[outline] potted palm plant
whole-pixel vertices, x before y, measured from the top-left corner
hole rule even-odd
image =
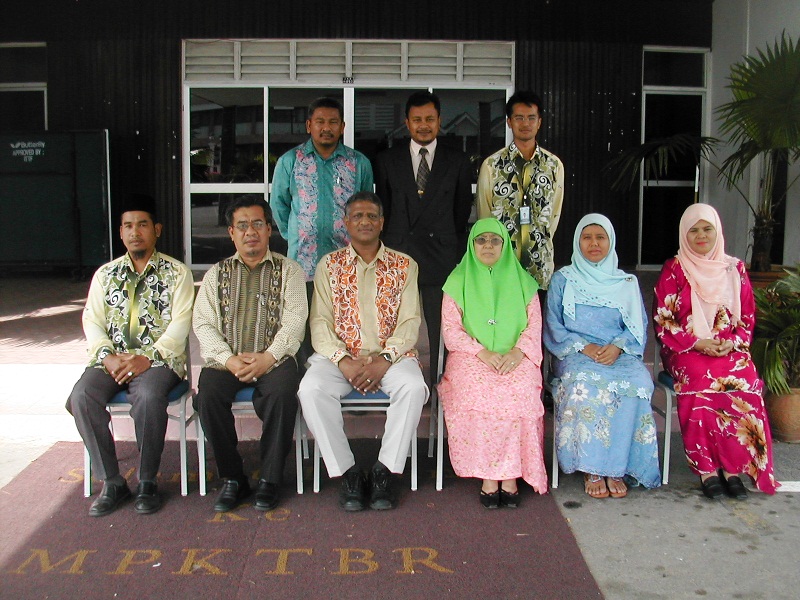
[[[754,290],[757,311],[754,335],[751,347],[753,359],[766,387],[765,403],[769,417],[773,435],[778,440],[790,442],[800,442],[800,263],[795,268],[786,270],[787,275],[763,289]]]
[[[732,66],[728,86],[732,93],[732,100],[718,107],[715,111],[720,121],[720,130],[734,148],[734,152],[719,164],[715,157],[721,140],[684,133],[661,139],[651,140],[642,145],[624,151],[605,167],[613,178],[612,189],[621,190],[633,186],[638,180],[640,169],[644,169],[645,179],[659,179],[667,175],[671,163],[681,156],[691,156],[697,165],[704,161],[711,165],[728,188],[737,190],[748,206],[753,216],[751,270],[769,271],[773,228],[775,224],[775,211],[786,198],[788,190],[798,181],[798,176],[791,181],[781,180],[779,176],[789,163],[800,159],[800,43],[796,44],[784,33],[774,46],[763,51],[759,49],[756,56],[745,56],[742,61]],[[756,159],[762,168],[760,192],[757,199],[750,199],[737,185]]]

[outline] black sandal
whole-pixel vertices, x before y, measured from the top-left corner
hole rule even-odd
[[[712,476],[704,480],[701,480],[701,485],[703,493],[708,499],[720,499],[725,493],[720,480],[719,476]]]
[[[501,491],[499,489],[494,492],[488,493],[482,490],[480,492],[480,499],[481,503],[485,508],[490,509],[495,509],[499,508],[500,504]]]
[[[513,493],[500,488],[500,505],[504,507],[513,508],[517,508],[520,503],[520,496],[519,491],[513,492]]]
[[[726,491],[729,496],[738,500],[746,500],[748,495],[747,491],[743,484],[742,479],[738,476],[732,476],[724,480]]]

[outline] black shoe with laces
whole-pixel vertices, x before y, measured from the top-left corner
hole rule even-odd
[[[339,502],[340,505],[345,511],[352,512],[364,510],[366,498],[366,481],[362,472],[354,465],[344,473],[341,479],[341,484]]]
[[[381,462],[376,462],[370,472],[370,485],[371,489],[370,496],[370,508],[374,510],[387,510],[393,508],[392,479],[392,474]]]

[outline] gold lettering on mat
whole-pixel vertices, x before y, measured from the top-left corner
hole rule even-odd
[[[260,549],[256,551],[256,556],[269,553],[277,553],[278,555],[275,570],[269,571],[265,571],[265,574],[272,575],[292,575],[296,573],[287,569],[288,563],[289,555],[294,553],[299,554],[305,554],[311,557],[313,550],[310,548],[297,548],[295,549]]]
[[[209,551],[202,549],[194,548],[196,549],[184,549],[187,555],[180,570],[172,573],[176,575],[192,575],[195,571],[204,570],[207,574],[220,575],[227,575],[227,572],[208,562],[213,558],[223,553],[231,553],[232,549],[216,549]],[[201,557],[197,555],[202,552],[210,552],[208,555]]]
[[[134,573],[130,568],[133,565],[149,565],[153,563],[158,562],[162,554],[160,550],[121,550],[123,556],[115,571],[107,573],[111,575],[129,575]],[[136,558],[141,554],[141,558]]]
[[[48,573],[78,575],[132,575],[143,576],[148,572],[144,567],[151,567],[158,563],[171,564],[173,568],[180,564],[178,570],[170,571],[171,575],[212,575],[224,577],[228,574],[223,565],[242,560],[241,554],[230,548],[184,548],[182,556],[166,555],[160,549],[124,549],[117,552],[123,556],[116,565],[107,563],[114,560],[113,553],[106,550],[80,549],[68,554],[58,554],[47,549],[32,548],[17,568],[6,572],[18,575],[34,575]],[[339,554],[339,571],[328,571],[329,559],[324,559],[323,564],[309,564],[309,557],[320,556],[320,552],[307,548],[263,548],[255,550],[255,556],[264,556],[268,568],[272,559],[267,556],[274,556],[274,569],[263,571],[264,575],[295,575],[318,571],[331,575],[367,575],[377,572],[381,566],[379,561],[392,563],[398,567],[397,574],[411,575],[425,569],[438,574],[447,575],[456,573],[442,564],[438,550],[430,547],[403,547],[392,550],[390,555],[376,558],[376,552],[366,548],[334,548],[327,551]],[[290,559],[294,570],[290,569]]]
[[[96,550],[79,550],[67,556],[54,564],[51,562],[48,550],[44,549],[31,549],[31,554],[19,567],[10,572],[16,574],[26,574],[26,569],[36,561],[38,560],[41,573],[46,573],[66,563],[71,559],[74,559],[71,566],[66,570],[61,572],[67,574],[84,574],[82,567],[84,562],[89,554],[96,553]]]
[[[435,549],[427,547],[408,547],[396,549],[392,552],[396,553],[400,553],[403,560],[403,569],[396,572],[399,574],[415,574],[414,564],[418,563],[432,570],[444,573],[453,573],[455,572],[442,566],[435,562],[434,559],[437,558],[439,553]],[[425,558],[414,558],[414,551],[426,552]]]
[[[340,553],[340,566],[339,571],[331,573],[335,575],[353,575],[368,574],[378,570],[380,564],[375,561],[371,560],[375,553],[369,549],[349,548],[336,548],[332,551]],[[351,563],[361,564],[362,566],[351,570]],[[353,553],[360,553],[362,556],[354,556]]]

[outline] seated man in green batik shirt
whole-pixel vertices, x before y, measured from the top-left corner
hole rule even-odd
[[[102,492],[91,505],[89,515],[97,517],[109,514],[132,495],[126,481],[120,472],[106,406],[116,393],[126,389],[140,454],[137,494],[133,505],[137,513],[150,514],[160,509],[162,503],[156,483],[167,426],[168,393],[185,375],[186,349],[191,322],[194,287],[191,273],[184,264],[154,249],[162,227],[156,217],[154,200],[148,196],[133,194],[126,199],[121,216],[120,236],[127,250],[125,255],[99,268],[93,277],[83,315],[83,326],[89,347],[90,363],[70,394],[66,407],[72,415],[89,452],[95,474],[104,481]]]

